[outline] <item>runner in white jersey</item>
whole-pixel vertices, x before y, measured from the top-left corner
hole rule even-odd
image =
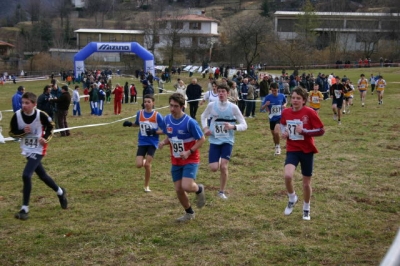
[[[205,136],[209,136],[210,147],[209,150],[209,167],[214,173],[220,169],[220,189],[218,193],[218,196],[223,199],[228,199],[225,194],[225,190],[228,178],[228,164],[231,157],[234,141],[234,130],[243,131],[247,129],[247,124],[237,105],[234,104],[228,101],[229,87],[224,84],[218,84],[218,101],[210,102],[201,116],[201,121]],[[211,121],[209,125],[208,121],[208,117],[211,117]]]
[[[13,116],[10,123],[10,129],[9,136],[17,138],[21,138],[20,145],[23,155],[28,159],[22,174],[23,184],[23,201],[22,206],[19,212],[15,214],[15,218],[23,220],[28,219],[30,197],[32,185],[32,175],[35,172],[43,182],[57,193],[61,207],[65,210],[68,206],[66,195],[66,190],[58,186],[50,176],[46,172],[42,165],[41,160],[45,155],[47,150],[47,146],[53,135],[54,124],[49,116],[44,112],[36,108],[37,99],[36,95],[30,92],[27,92],[22,95],[22,109],[18,110]]]

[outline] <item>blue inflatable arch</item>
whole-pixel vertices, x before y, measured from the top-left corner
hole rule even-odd
[[[115,42],[106,43],[108,42],[91,42],[78,52],[74,57],[74,62],[75,78],[78,78],[85,69],[84,64],[84,60],[92,54],[96,52],[114,52],[118,53],[127,52],[132,52],[139,56],[144,62],[144,69],[146,72],[150,71],[154,77],[155,73],[154,62],[154,57],[151,53],[136,42],[129,43],[127,42],[113,43]]]

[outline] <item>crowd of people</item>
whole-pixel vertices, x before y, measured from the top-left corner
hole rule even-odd
[[[186,213],[176,220],[182,223],[195,218],[195,213],[190,203],[187,193],[195,193],[197,198],[196,204],[198,208],[204,207],[206,201],[204,184],[197,184],[196,179],[200,157],[199,151],[207,136],[210,143],[208,153],[209,168],[213,172],[220,172],[220,185],[217,196],[224,200],[228,199],[226,192],[228,177],[228,167],[235,141],[235,131],[245,131],[248,126],[246,120],[255,117],[256,110],[267,114],[273,143],[275,148],[275,155],[281,155],[281,139],[286,139],[286,156],[284,170],[285,185],[288,195],[288,203],[284,211],[284,215],[290,215],[298,200],[293,183],[293,177],[296,167],[300,164],[303,177],[303,220],[310,220],[311,179],[313,172],[314,154],[318,152],[314,144],[314,137],[324,135],[324,126],[319,116],[322,101],[331,98],[333,117],[341,125],[342,114],[348,114],[353,103],[354,91],[359,90],[361,106],[365,107],[365,99],[370,84],[372,93],[377,92],[379,105],[383,104],[383,95],[386,83],[382,76],[371,74],[368,80],[363,73],[355,85],[346,75],[341,78],[333,73],[327,76],[320,72],[315,78],[312,73],[299,75],[295,72],[290,76],[282,70],[282,76],[262,75],[258,83],[258,77],[239,71],[230,79],[224,76],[218,78],[210,76],[205,93],[195,77],[188,86],[179,77],[173,87],[176,91],[171,94],[168,99],[170,114],[164,117],[153,109],[155,101],[152,75],[143,75],[141,82],[143,89],[142,110],[137,111],[135,122],[125,121],[123,127],[138,127],[138,147],[136,155],[136,167],[145,169],[144,192],[151,192],[150,183],[152,163],[157,149],[167,145],[170,147],[171,165],[171,173],[177,197]],[[23,205],[15,217],[24,220],[28,218],[29,206],[30,185],[28,181],[35,170],[46,184],[57,192],[62,207],[66,209],[67,203],[65,189],[58,187],[46,173],[41,165],[40,160],[33,162],[43,150],[52,136],[54,128],[69,128],[66,119],[71,101],[73,102],[73,115],[81,116],[80,105],[79,85],[76,85],[71,98],[67,85],[58,88],[56,80],[52,80],[50,85],[45,86],[42,94],[36,99],[36,95],[25,92],[25,88],[20,86],[12,100],[15,114],[12,118],[10,136],[22,139],[21,148],[28,158],[28,162],[23,174],[24,186]],[[114,114],[118,116],[121,112],[121,105],[129,103],[136,103],[137,90],[134,84],[125,83],[124,87],[117,83],[113,89],[111,80],[100,72],[83,75],[84,87],[87,93],[92,115],[102,115],[104,103],[110,102],[110,96],[114,94]],[[41,121],[44,131],[40,137],[32,136],[32,114]],[[199,106],[208,103],[200,117],[200,123],[195,120]],[[68,129],[60,132],[62,136],[70,136]],[[256,108],[257,98],[261,101],[259,109]],[[184,112],[189,103],[189,115]],[[165,140],[159,140],[160,135],[166,135]]]

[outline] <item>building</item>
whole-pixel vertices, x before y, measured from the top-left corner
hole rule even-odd
[[[218,42],[219,37],[218,28],[219,21],[210,17],[206,17],[204,11],[199,14],[192,14],[180,16],[169,16],[159,19],[160,24],[160,28],[155,38],[148,38],[147,48],[151,46],[150,44],[153,40],[155,49],[154,53],[156,57],[163,60],[163,56],[160,50],[173,44],[179,49],[209,49],[211,50],[214,43]]]
[[[86,5],[85,0],[71,0],[71,4],[76,8],[84,8]]]
[[[140,30],[122,30],[100,29],[79,29],[74,31],[76,35],[77,39],[77,49],[81,49],[91,42],[136,42],[143,46],[144,44],[144,31]]]
[[[333,43],[340,45],[341,49],[348,51],[366,50],[365,48],[377,49],[379,42],[386,42],[395,39],[395,34],[400,33],[400,18],[398,13],[367,13],[359,12],[355,13],[347,12],[314,12],[317,27],[311,30],[317,33],[317,46],[322,49]],[[305,14],[304,12],[284,11],[277,11],[274,15],[274,30],[281,40],[288,40],[295,39],[297,35],[295,28],[300,16]]]
[[[11,53],[10,52],[14,47],[15,46],[11,44],[6,42],[0,41],[0,56],[7,56]]]

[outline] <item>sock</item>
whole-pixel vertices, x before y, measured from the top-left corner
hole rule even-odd
[[[280,144],[276,144],[275,147],[280,148]]]
[[[220,194],[224,194],[224,191],[220,190],[219,191]]]
[[[303,210],[308,210],[309,212],[310,208],[310,203],[308,203],[304,202],[303,205]]]
[[[200,194],[202,191],[202,187],[200,186],[198,186],[198,192],[197,190],[196,194]]]
[[[185,209],[186,213],[194,214],[194,212],[191,206],[187,209]]]
[[[63,189],[62,191],[61,187],[58,187],[57,195],[59,196],[63,195]]]
[[[290,194],[288,193],[290,203],[291,202],[295,202],[295,197],[296,195],[294,191],[292,194]]]
[[[23,205],[22,204],[21,210],[24,210],[27,214],[29,211],[29,206]]]

